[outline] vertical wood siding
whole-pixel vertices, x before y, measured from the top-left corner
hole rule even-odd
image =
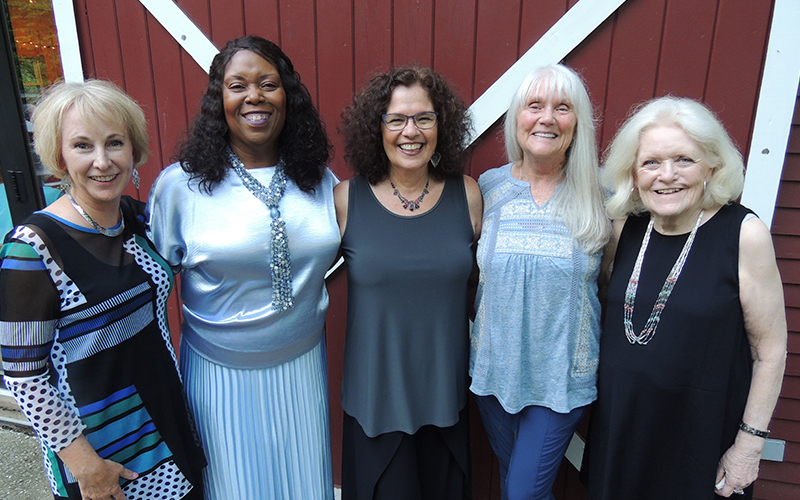
[[[356,91],[376,73],[394,66],[412,63],[429,65],[444,75],[470,105],[578,0],[177,0],[178,4],[218,48],[231,38],[254,33],[277,42],[289,56],[318,105],[337,152],[330,166],[340,178],[351,178],[337,130],[341,112]],[[752,128],[773,1],[727,0],[629,0],[566,58],[566,62],[583,74],[598,113],[600,146],[605,147],[633,105],[655,96],[674,94],[704,100],[716,111],[746,156]],[[206,75],[137,0],[74,0],[84,66],[87,76],[113,80],[134,96],[147,112],[152,157],[142,169],[142,191],[128,191],[144,200],[154,179],[176,153],[176,147],[196,111],[207,81]],[[766,499],[798,498],[800,451],[800,276],[800,129],[797,113],[773,231],[785,287],[790,330],[790,357],[784,391],[773,426],[773,437],[787,440],[786,463],[764,463],[755,496]],[[330,280],[331,305],[327,324],[334,465],[337,482],[340,472],[341,408],[339,403],[346,308],[346,281],[341,271]],[[474,485],[476,499],[500,498],[495,461],[473,407],[472,422]],[[505,163],[501,127],[496,123],[473,147],[466,171],[476,178],[485,170]],[[572,466],[563,466],[556,487],[559,498],[586,498]],[[179,332],[178,297],[173,298],[171,312],[172,331]]]

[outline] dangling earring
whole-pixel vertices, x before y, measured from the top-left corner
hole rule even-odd
[[[137,168],[133,168],[132,175],[132,182],[136,188],[138,190],[139,190],[141,181],[139,173]]]
[[[703,194],[705,197],[707,190],[707,188],[708,182],[706,179],[703,184]]]
[[[435,151],[431,158],[430,162],[435,170],[437,167],[441,159],[441,154],[437,151]]]

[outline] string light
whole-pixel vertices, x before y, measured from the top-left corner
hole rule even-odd
[[[18,40],[15,39],[15,43],[19,46],[30,46],[34,47],[38,49],[46,49],[57,50],[59,46],[41,45],[37,44],[33,42],[25,42]]]

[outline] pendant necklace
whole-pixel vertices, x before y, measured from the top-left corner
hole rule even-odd
[[[637,343],[645,346],[654,336],[660,320],[661,315],[669,297],[681,273],[703,217],[704,211],[701,210],[696,222],[681,252],[667,277],[645,326],[640,334],[635,334],[633,328],[633,318],[634,306],[644,255],[648,245],[655,220],[651,217],[640,248],[632,273],[627,286],[624,298],[624,328],[627,339],[632,344]]]
[[[393,189],[393,194],[398,197],[402,204],[403,208],[413,212],[415,210],[419,208],[420,204],[423,200],[424,196],[429,193],[428,189],[430,181],[430,177],[429,175],[426,184],[420,196],[414,200],[409,200],[402,196],[401,194],[394,184],[390,178],[390,184]]]
[[[282,160],[279,161],[268,187],[262,184],[249,173],[241,161],[229,147],[227,151],[230,165],[242,181],[246,188],[269,208],[271,219],[271,254],[270,267],[273,293],[272,298],[272,306],[275,311],[282,312],[293,308],[294,303],[291,268],[291,260],[284,220],[282,219],[278,206],[286,188],[287,178]]]
[[[75,200],[69,190],[65,193],[70,202],[75,209],[91,226],[101,234],[108,237],[115,237],[121,234],[125,227],[124,219],[122,215],[122,211],[120,207],[120,223],[114,228],[104,228],[91,218],[91,217]]]

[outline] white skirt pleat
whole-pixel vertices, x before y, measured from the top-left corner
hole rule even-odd
[[[206,500],[284,500],[288,499],[329,500],[334,499],[331,456],[325,339],[304,355],[283,364],[263,369],[244,370],[220,366],[200,356],[185,342],[181,344],[181,368],[191,410],[195,418],[209,465],[203,471]]]

